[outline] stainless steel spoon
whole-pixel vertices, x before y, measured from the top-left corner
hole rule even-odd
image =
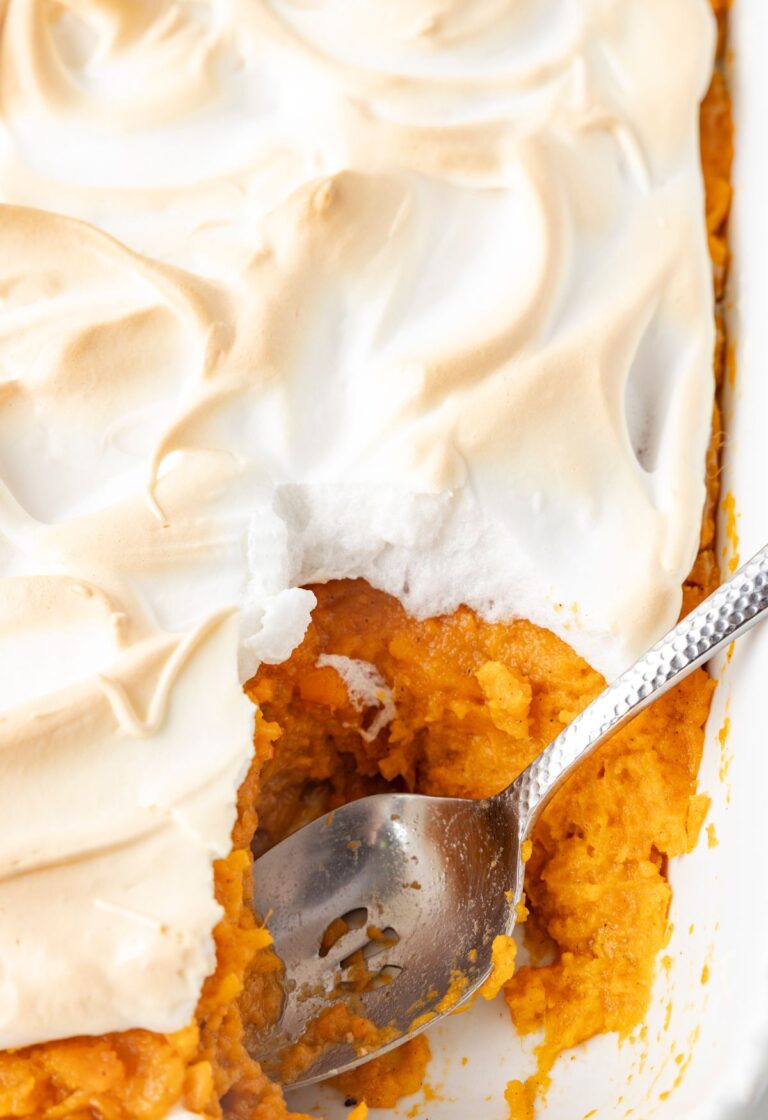
[[[296,832],[255,861],[255,910],[264,915],[285,968],[286,985],[281,1016],[268,1035],[251,1043],[252,1052],[275,1078],[293,1087],[309,1084],[351,1068],[399,1044],[434,1023],[473,994],[491,972],[491,948],[495,935],[512,933],[525,878],[521,849],[544,805],[585,757],[656,699],[765,616],[768,605],[768,545],[607,688],[531,764],[508,788],[490,799],[475,801],[396,793],[371,796],[348,805]],[[338,1000],[382,1030],[381,1037],[358,1044],[344,1038],[306,1051],[304,1062],[284,1062],[285,1049]]]

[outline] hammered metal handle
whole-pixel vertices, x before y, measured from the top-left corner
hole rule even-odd
[[[768,605],[768,545],[767,545],[609,686],[561,732],[500,797],[515,814],[523,837],[528,834],[542,808],[582,760],[640,712],[765,616]]]

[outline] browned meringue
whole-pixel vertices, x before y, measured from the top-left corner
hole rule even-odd
[[[0,395],[0,601],[3,705],[0,720],[0,1047],[140,1026],[167,1032],[188,1022],[213,959],[212,859],[228,851],[237,787],[250,761],[252,712],[239,686],[261,660],[281,661],[301,638],[314,600],[304,583],[361,575],[423,617],[467,603],[489,619],[525,616],[555,631],[610,676],[672,622],[697,544],[712,399],[712,302],[697,144],[697,108],[711,69],[714,36],[707,0],[236,0],[216,5],[127,0],[8,0],[0,45]]]

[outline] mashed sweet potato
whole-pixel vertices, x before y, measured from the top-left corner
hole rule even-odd
[[[54,1042],[0,1054],[0,1117],[42,1120],[159,1120],[176,1101],[212,1119],[283,1120],[289,1115],[281,1094],[246,1052],[246,1032],[275,1017],[279,999],[279,963],[250,911],[251,843],[259,812],[257,850],[334,805],[391,784],[426,792],[478,797],[502,788],[602,686],[601,677],[559,639],[525,621],[489,626],[464,608],[453,616],[416,623],[391,599],[358,581],[317,587],[318,607],[306,639],[285,666],[264,669],[248,686],[258,703],[254,764],[241,790],[232,854],[214,866],[215,891],[226,914],[216,929],[217,969],[204,986],[193,1025],[167,1036],[140,1030]],[[613,740],[583,767],[547,809],[536,831],[526,882],[529,939],[539,966],[523,966],[504,990],[514,1021],[522,1033],[543,1028],[542,1077],[561,1051],[603,1030],[630,1031],[645,1014],[656,957],[664,939],[670,895],[665,862],[695,844],[705,807],[695,787],[712,682],[700,671]],[[726,82],[717,73],[701,114],[701,141],[707,200],[707,220],[717,296],[723,295],[728,261],[725,231],[730,202],[731,118]],[[370,742],[362,736],[372,713],[356,711],[336,670],[315,666],[323,650],[373,662],[393,689],[397,717]],[[372,1104],[388,1104],[419,1087],[429,1052],[425,1042],[396,1051],[342,1079],[345,1094]],[[702,528],[701,552],[685,589],[684,610],[712,589],[718,578],[714,539],[720,419],[716,408],[708,463],[709,497]],[[519,1116],[531,1117],[536,1086],[512,1084],[507,1099]],[[720,312],[714,375],[721,382],[727,350]],[[720,22],[722,56],[727,0],[711,0]]]
[[[272,844],[310,816],[329,811],[350,798],[387,784],[434,795],[482,798],[506,786],[604,686],[603,678],[559,638],[525,620],[489,625],[465,607],[446,617],[414,622],[396,600],[357,580],[315,586],[318,604],[304,642],[283,666],[263,667],[249,688],[265,715],[283,729],[277,750],[262,772],[259,842]],[[665,939],[670,892],[665,870],[668,858],[690,850],[704,817],[695,784],[713,681],[701,670],[639,717],[588,761],[547,809],[536,830],[526,880],[528,918],[537,951],[553,959],[551,964],[522,968],[506,986],[506,997],[520,1031],[546,1029],[545,1069],[561,1050],[604,1030],[631,1031],[647,1008],[656,956]],[[391,688],[396,715],[372,740],[363,735],[376,709],[357,710],[335,668],[316,664],[325,653],[374,664]],[[359,1076],[361,1097],[372,1072],[345,1077],[344,1090],[351,1094]]]

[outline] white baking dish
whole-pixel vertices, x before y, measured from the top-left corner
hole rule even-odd
[[[705,833],[695,854],[674,862],[671,872],[675,891],[669,971],[660,968],[646,1030],[621,1046],[615,1037],[601,1037],[560,1060],[554,1074],[554,1084],[538,1115],[550,1120],[676,1120],[768,1120],[768,714],[768,628],[762,628],[743,639],[730,664],[715,667],[721,680],[712,709],[700,787],[713,798],[708,823],[714,823],[718,847],[710,847]],[[767,459],[768,375],[768,5],[765,0],[735,0],[731,21],[737,124],[736,206],[733,221],[732,332],[737,344],[737,380],[728,398],[724,488],[737,496],[742,561],[768,539]],[[502,1000],[490,1005],[480,1003],[429,1034],[434,1054],[428,1081],[438,1098],[427,1102],[422,1094],[403,1100],[394,1112],[372,1110],[371,1117],[412,1116],[441,1120],[506,1120],[505,1083],[533,1071],[533,1040],[518,1042]],[[331,1120],[340,1120],[349,1113],[336,1093],[316,1088],[291,1095],[290,1106],[323,1113]],[[728,716],[731,729],[723,748],[717,735]],[[705,964],[709,970],[709,982],[701,983]],[[723,749],[733,760],[723,767]]]

